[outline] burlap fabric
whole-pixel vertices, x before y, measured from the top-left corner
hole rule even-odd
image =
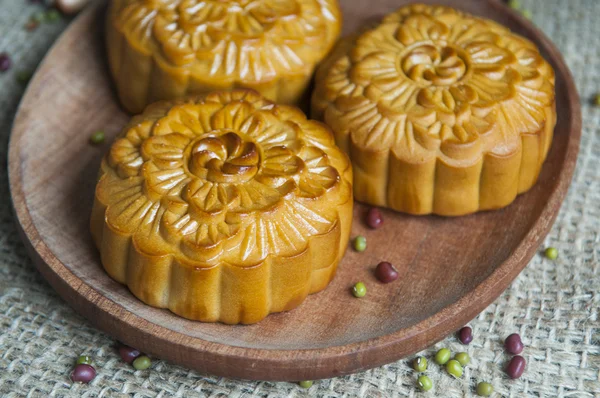
[[[600,89],[600,0],[521,0],[523,6],[532,11],[533,19],[561,49],[573,73],[583,102],[583,137],[578,165],[570,192],[555,225],[545,242],[560,250],[560,258],[553,262],[537,256],[506,292],[471,323],[476,339],[466,348],[451,337],[421,354],[431,356],[439,346],[447,346],[454,351],[465,350],[474,358],[461,380],[453,380],[435,365],[428,372],[435,386],[429,396],[459,397],[474,395],[475,384],[483,379],[494,384],[497,397],[600,397],[600,234],[600,107],[592,106],[592,98]],[[24,88],[15,79],[16,70],[33,70],[68,21],[43,25],[32,33],[22,28],[31,15],[41,8],[25,0],[0,0],[0,52],[8,52],[13,59],[14,68],[0,76],[0,397],[293,397],[306,395],[324,397],[373,397],[426,396],[415,389],[416,376],[406,360],[373,370],[341,378],[319,381],[310,390],[303,390],[293,383],[247,382],[205,375],[156,359],[149,370],[137,371],[121,360],[115,350],[113,339],[95,329],[63,302],[34,269],[17,235],[10,207],[6,167],[7,145],[12,119]],[[502,339],[512,332],[520,332],[526,347],[524,355],[528,363],[525,375],[518,381],[509,380],[501,370],[509,358],[502,350]],[[98,375],[90,385],[73,384],[68,377],[78,354],[92,355]]]

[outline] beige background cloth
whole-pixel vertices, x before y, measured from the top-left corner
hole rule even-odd
[[[474,341],[466,348],[452,336],[421,354],[430,356],[440,347],[447,346],[454,351],[466,350],[474,360],[460,380],[453,380],[435,364],[427,371],[436,387],[426,395],[415,388],[416,374],[405,360],[355,375],[316,382],[310,390],[303,390],[293,383],[250,382],[204,375],[155,358],[150,370],[136,371],[120,359],[111,337],[95,329],[61,300],[34,268],[17,236],[10,204],[6,168],[7,146],[12,120],[24,87],[15,81],[16,70],[33,70],[52,43],[66,26],[68,21],[43,25],[32,33],[22,28],[32,14],[42,8],[25,0],[0,0],[0,51],[11,53],[14,65],[10,71],[0,74],[0,397],[299,397],[303,396],[334,397],[408,397],[435,396],[454,397],[473,396],[476,383],[485,379],[494,385],[497,397],[600,397],[600,252],[599,237],[600,215],[600,107],[592,106],[592,98],[600,89],[600,0],[521,0],[523,6],[532,11],[534,20],[562,51],[574,75],[583,102],[583,135],[579,160],[571,189],[554,226],[545,243],[559,248],[560,258],[553,262],[537,255],[505,293],[470,323],[474,330]],[[524,356],[529,364],[521,380],[510,381],[501,370],[508,359],[502,348],[502,340],[512,332],[520,333],[526,346]],[[92,355],[98,375],[90,385],[73,384],[68,377],[79,354]]]

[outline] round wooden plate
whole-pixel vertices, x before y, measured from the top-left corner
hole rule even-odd
[[[143,351],[202,372],[249,379],[278,380],[298,380],[328,378],[386,364],[427,347],[467,323],[497,297],[528,263],[553,223],[569,185],[575,166],[581,131],[580,102],[570,73],[558,51],[541,32],[498,1],[464,0],[434,0],[498,21],[535,41],[556,70],[558,121],[554,142],[537,185],[506,209],[458,218],[414,217],[386,211],[384,227],[368,232],[361,220],[366,207],[356,205],[353,235],[366,234],[370,247],[362,254],[348,251],[332,284],[323,292],[309,297],[302,306],[288,313],[272,315],[257,325],[232,326],[194,322],[177,317],[170,312],[146,306],[104,273],[87,228],[99,162],[109,143],[99,148],[87,144],[93,130],[106,130],[110,142],[129,117],[120,109],[107,75],[101,29],[104,7],[90,8],[69,27],[44,60],[28,88],[15,120],[9,150],[10,187],[21,234],[40,272],[70,305],[100,329]],[[396,8],[405,2],[396,0],[342,1],[346,34]],[[372,270],[381,259],[391,261],[399,270],[401,278],[390,286],[376,282]],[[365,298],[355,300],[349,289],[358,279],[364,281],[370,290]]]

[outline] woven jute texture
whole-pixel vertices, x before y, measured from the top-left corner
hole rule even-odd
[[[476,383],[485,379],[494,385],[497,397],[600,397],[600,250],[598,230],[600,226],[600,107],[592,106],[592,98],[600,89],[600,0],[521,0],[523,7],[532,11],[534,20],[560,48],[574,74],[583,104],[583,135],[579,160],[571,189],[554,226],[545,243],[558,248],[561,256],[554,262],[537,255],[505,293],[470,323],[474,330],[475,339],[468,347],[462,346],[453,336],[420,354],[430,357],[442,345],[457,351],[466,350],[474,360],[460,380],[453,380],[437,366],[431,365],[428,373],[435,387],[427,396],[457,397],[473,396]],[[150,370],[136,371],[118,357],[113,339],[92,327],[60,299],[34,268],[18,238],[10,205],[6,168],[7,146],[12,120],[24,87],[15,80],[17,70],[33,70],[54,40],[67,25],[67,20],[43,25],[34,32],[27,32],[23,27],[31,15],[42,8],[26,0],[0,0],[0,52],[9,52],[15,67],[0,76],[0,397],[293,397],[308,396],[331,397],[375,397],[426,396],[415,388],[416,376],[406,360],[354,375],[317,382],[307,391],[292,383],[248,382],[200,374],[155,358]],[[502,340],[513,331],[520,333],[525,344],[526,372],[520,380],[510,381],[501,370],[509,358],[502,350]],[[89,385],[71,383],[69,375],[76,357],[82,353],[92,356],[98,375]]]

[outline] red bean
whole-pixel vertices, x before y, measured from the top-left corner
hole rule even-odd
[[[118,349],[121,357],[124,361],[131,364],[135,359],[141,355],[140,351],[137,350],[133,348],[123,344],[121,344]]]
[[[74,369],[70,376],[72,381],[77,382],[88,383],[93,380],[96,376],[96,372],[94,368],[90,365],[86,364],[77,364]]]
[[[472,330],[470,327],[466,326],[462,328],[461,328],[458,334],[458,337],[462,344],[467,345],[473,340]]]
[[[508,376],[513,379],[518,379],[523,373],[525,369],[526,363],[525,359],[522,356],[518,355],[512,358],[508,364],[505,370]]]
[[[6,53],[0,53],[0,72],[4,72],[10,69],[12,63],[10,58],[8,54]]]
[[[29,20],[25,25],[25,29],[30,32],[36,30],[40,23],[34,20]]]
[[[395,281],[399,276],[398,272],[392,264],[388,262],[380,262],[377,266],[375,270],[375,275],[378,280],[383,283],[389,283]]]
[[[383,219],[380,210],[374,207],[368,210],[366,222],[367,220],[367,225],[372,229],[376,229],[380,227],[383,223]]]
[[[519,334],[514,333],[514,334],[509,335],[506,339],[504,345],[507,352],[514,355],[520,354],[523,350],[524,346],[522,342]]]

